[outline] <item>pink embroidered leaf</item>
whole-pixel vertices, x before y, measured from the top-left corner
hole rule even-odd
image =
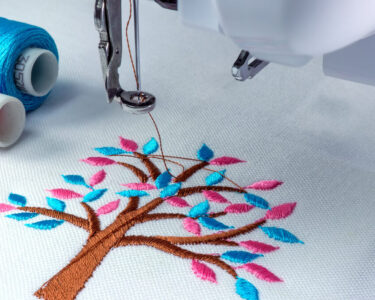
[[[7,212],[13,210],[17,209],[16,208],[16,207],[11,205],[5,204],[0,204],[0,213]]]
[[[89,183],[90,186],[93,187],[98,184],[99,184],[104,181],[104,180],[106,176],[106,172],[103,170],[102,170],[98,172],[91,177]]]
[[[108,214],[112,212],[118,208],[120,201],[120,199],[113,201],[99,208],[96,212],[96,213],[98,216]]]
[[[244,187],[244,189],[264,190],[271,190],[277,187],[282,184],[284,183],[276,180],[270,180],[268,181],[262,181],[256,182],[250,185],[251,186]]]
[[[165,200],[167,203],[175,207],[190,207],[189,203],[188,203],[183,199],[179,197],[170,197]]]
[[[132,190],[152,190],[157,189],[155,185],[144,183],[129,183],[127,184],[121,184],[121,185],[126,187]]]
[[[205,198],[210,201],[212,202],[221,203],[232,203],[224,197],[218,193],[213,191],[206,190],[202,192]]]
[[[138,147],[137,143],[131,140],[126,139],[122,137],[118,137],[120,138],[120,144],[122,149],[129,152],[133,152],[137,151]]]
[[[266,219],[270,219],[275,220],[285,218],[292,214],[296,206],[296,203],[287,203],[280,205],[272,208],[272,209],[267,211],[266,215]]]
[[[217,283],[216,276],[215,272],[210,268],[206,265],[196,260],[193,260],[192,263],[192,269],[195,275],[199,278],[203,280],[206,280],[215,283]]]
[[[253,253],[268,253],[279,249],[279,247],[274,247],[274,246],[259,242],[250,240],[248,241],[243,241],[238,244]]]
[[[224,211],[224,212],[229,213],[244,213],[249,212],[252,208],[253,210],[254,206],[247,204],[233,204],[228,206],[227,206]]]
[[[116,164],[117,163],[113,160],[108,158],[100,157],[89,157],[89,158],[81,160],[81,161],[93,166],[104,166]]]
[[[190,218],[185,218],[183,221],[183,226],[185,230],[191,233],[196,235],[200,235],[201,231],[201,227],[200,226],[194,219]]]
[[[80,194],[70,190],[64,189],[53,189],[51,190],[45,190],[48,192],[52,195],[52,197],[62,200],[68,199],[81,198],[84,196]]]
[[[220,166],[224,165],[228,165],[240,163],[244,163],[245,161],[232,157],[223,156],[215,159],[211,161],[210,160],[210,165],[216,165]]]
[[[252,274],[259,279],[269,282],[282,282],[283,280],[278,277],[274,274],[264,267],[254,263],[248,263],[241,266],[237,267],[237,269],[243,269]]]

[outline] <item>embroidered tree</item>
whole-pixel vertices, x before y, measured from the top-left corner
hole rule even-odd
[[[65,223],[69,223],[88,232],[87,241],[70,263],[44,284],[35,294],[38,298],[49,300],[62,300],[75,299],[106,255],[114,248],[145,245],[184,259],[191,260],[191,267],[197,277],[212,282],[216,282],[215,272],[207,265],[215,265],[231,275],[235,279],[236,291],[243,299],[258,299],[258,291],[252,283],[238,276],[238,270],[243,269],[259,279],[271,282],[283,281],[261,265],[251,262],[279,248],[262,242],[252,240],[238,241],[233,239],[256,230],[261,230],[270,238],[278,241],[290,243],[302,243],[296,236],[281,228],[265,226],[268,221],[288,217],[294,210],[296,203],[287,203],[273,207],[263,198],[247,192],[247,190],[272,190],[282,183],[275,181],[261,181],[242,188],[227,177],[224,170],[211,170],[207,166],[222,166],[244,162],[238,159],[230,157],[221,157],[214,159],[214,152],[204,144],[197,153],[197,159],[177,158],[196,162],[188,168],[168,157],[168,162],[176,164],[184,169],[175,178],[167,171],[162,173],[153,161],[161,159],[160,155],[153,154],[160,148],[154,137],[143,147],[143,153],[137,152],[139,146],[133,141],[120,138],[121,148],[106,147],[95,149],[106,157],[90,157],[82,161],[88,164],[99,167],[117,166],[128,169],[138,178],[138,182],[121,184],[127,189],[116,192],[121,198],[94,209],[95,202],[107,194],[107,189],[98,189],[97,186],[103,183],[106,177],[106,171],[102,170],[94,174],[87,183],[81,175],[69,175],[63,176],[64,181],[69,184],[87,187],[87,193],[79,193],[73,190],[60,188],[49,190],[50,196],[46,198],[49,208],[26,206],[27,200],[23,195],[9,194],[9,204],[0,204],[0,212],[15,210],[23,211],[6,216],[19,221],[26,221],[41,215],[45,220],[24,224],[29,227],[40,230],[51,230]],[[133,227],[148,222],[157,222],[167,219],[176,219],[181,221],[181,227],[189,233],[185,236],[141,235],[131,235],[127,232]],[[265,214],[262,218],[237,228],[217,220],[228,214],[237,214],[248,213],[256,208],[263,210]],[[210,244],[214,251],[215,246],[227,246],[229,251],[219,254],[201,253],[186,249],[184,245],[198,245]],[[67,200],[80,202],[87,214],[87,219],[65,212]],[[187,186],[186,181],[199,171],[210,171],[203,186]],[[112,223],[104,229],[100,225],[100,215],[115,213],[118,209],[121,201],[126,201],[125,208],[117,213]],[[243,203],[232,203],[219,192],[239,194],[244,199]],[[185,212],[183,213],[153,212],[164,204]],[[144,167],[143,169],[127,162],[118,161],[114,159],[138,159]],[[215,212],[211,211],[213,204],[224,208]],[[197,199],[191,195],[199,195],[204,201],[193,203]],[[140,197],[149,199],[144,205],[140,205]],[[220,185],[227,180],[235,186]]]

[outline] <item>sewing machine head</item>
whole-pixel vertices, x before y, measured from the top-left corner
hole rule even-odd
[[[218,31],[232,39],[242,50],[232,68],[232,73],[235,78],[242,81],[253,77],[271,62],[293,66],[303,66],[315,56],[324,55],[324,72],[332,76],[375,85],[375,61],[372,57],[375,49],[375,0],[237,0],[233,1],[223,0],[153,0],[162,7],[178,11],[185,24]],[[154,107],[155,99],[152,95],[142,92],[126,92],[119,86],[117,69],[121,62],[121,0],[96,0],[96,23],[102,41],[99,46],[109,102],[116,98],[127,109],[137,112],[149,111]],[[137,75],[139,80],[138,0],[132,0],[134,7]]]

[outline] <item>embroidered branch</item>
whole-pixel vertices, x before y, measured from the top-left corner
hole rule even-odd
[[[85,219],[74,215],[53,210],[45,208],[35,207],[19,207],[16,209],[23,211],[42,215],[67,222],[71,224],[81,228],[89,232],[90,228],[88,220]]]
[[[89,237],[91,237],[100,230],[100,223],[99,219],[96,214],[94,210],[86,203],[83,203],[82,201],[81,205],[83,206],[87,213],[87,220],[89,224],[89,233],[90,233]]]

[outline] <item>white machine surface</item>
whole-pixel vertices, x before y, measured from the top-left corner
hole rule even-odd
[[[283,279],[284,283],[268,283],[241,273],[259,289],[260,300],[370,300],[375,299],[375,154],[375,87],[326,76],[322,73],[323,54],[347,46],[370,33],[372,25],[368,24],[361,33],[335,45],[318,44],[297,32],[293,43],[285,43],[289,31],[283,30],[285,51],[303,58],[303,63],[312,56],[317,56],[299,68],[271,63],[252,80],[238,82],[231,76],[231,67],[242,47],[220,34],[183,25],[179,13],[162,9],[151,1],[140,1],[140,28],[143,88],[156,96],[158,102],[153,114],[159,125],[166,154],[193,157],[203,142],[209,145],[218,156],[235,156],[248,162],[228,168],[227,175],[244,186],[258,180],[275,179],[285,182],[277,190],[259,193],[274,205],[287,202],[297,202],[295,212],[287,220],[273,223],[289,230],[304,241],[304,245],[275,244],[282,248],[258,261]],[[43,106],[27,116],[26,129],[19,143],[10,149],[0,149],[0,203],[5,203],[10,192],[27,196],[30,205],[46,207],[46,189],[71,187],[62,180],[61,175],[79,174],[87,178],[100,169],[79,161],[95,154],[94,147],[118,146],[118,135],[143,143],[156,134],[151,121],[145,116],[126,114],[116,105],[107,105],[97,48],[98,35],[93,26],[93,0],[21,0],[16,1],[0,1],[0,16],[37,25],[47,29],[55,39],[60,53],[60,74],[55,88]],[[77,298],[81,300],[155,299],[160,300],[240,300],[235,292],[233,278],[216,268],[218,284],[202,281],[194,276],[189,261],[169,256],[147,247],[131,247],[115,250],[107,256]],[[35,300],[33,293],[76,255],[87,238],[87,233],[67,224],[50,231],[38,231],[5,217],[0,214],[0,300]],[[276,24],[268,31],[275,37],[274,29],[279,25],[282,8],[275,2],[283,3],[285,8],[310,1],[257,1],[223,0],[215,1],[225,14],[224,4],[254,2],[261,9],[261,2],[267,4],[269,16]],[[318,6],[309,8],[325,17],[324,2],[335,6],[339,18],[341,9],[353,2],[352,17],[367,20],[355,10],[365,4],[370,15],[373,0],[311,1]],[[107,182],[108,193],[117,192],[119,184],[131,182],[135,178],[115,166],[109,166]],[[167,221],[161,226],[147,225],[132,233],[153,234],[156,228],[170,235],[183,234],[175,224]],[[123,86],[136,88],[126,51],[119,71]],[[69,210],[83,217],[85,213],[79,203],[69,200]],[[248,215],[233,215],[226,221],[230,224],[245,222]],[[354,75],[343,67],[342,71],[330,68],[330,53],[323,62],[335,73]],[[269,59],[260,49],[247,49],[263,59]],[[128,6],[123,2],[123,22],[128,18]],[[103,216],[103,226],[108,225],[113,215]],[[211,248],[202,247],[198,251],[213,253]],[[257,233],[254,238],[262,240],[263,236]],[[275,58],[269,61],[288,63]],[[117,200],[108,196],[103,201]],[[199,183],[202,177],[189,183]]]
[[[325,57],[324,68],[326,74],[355,81],[375,84],[375,72],[373,55],[375,48],[375,2],[371,0],[277,0],[238,0],[234,1],[220,0],[178,0],[178,10],[185,24],[219,31],[230,38],[242,49],[248,50],[253,55],[261,60],[295,66],[304,65],[315,56],[330,54]],[[352,46],[347,50],[343,50],[336,53],[332,53],[348,46]],[[368,41],[359,41],[364,39]]]

